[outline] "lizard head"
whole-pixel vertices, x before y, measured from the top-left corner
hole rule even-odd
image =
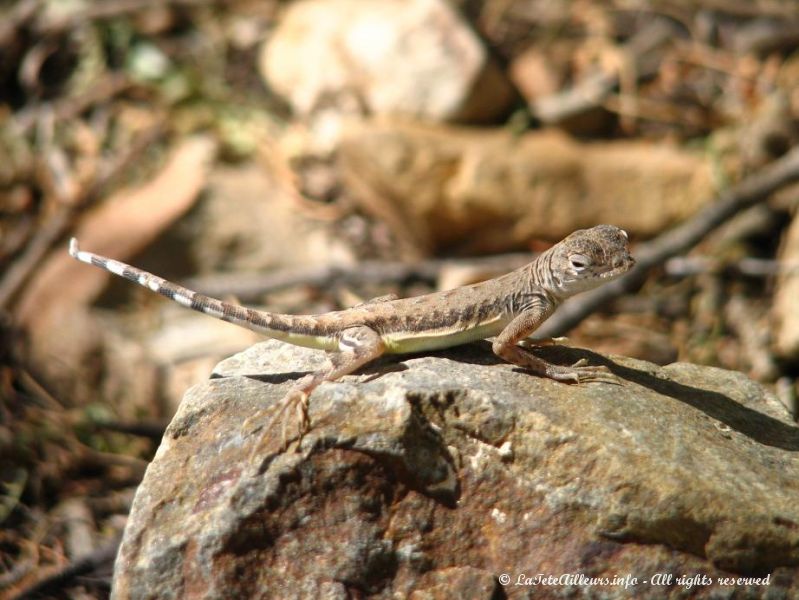
[[[626,273],[635,263],[629,251],[629,241],[626,231],[611,225],[599,225],[592,228],[576,231],[551,248],[551,267],[557,294],[564,298],[585,291],[595,288]]]

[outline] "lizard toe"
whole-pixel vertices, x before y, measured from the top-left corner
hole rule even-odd
[[[555,365],[549,365],[546,375],[550,378],[560,382],[577,384],[584,383],[606,383],[620,385],[619,379],[605,365],[587,365],[586,359],[582,359],[570,367],[563,367]]]
[[[614,374],[604,365],[600,365],[596,366],[582,366],[576,367],[579,383],[605,383],[615,385],[621,385],[619,378]]]

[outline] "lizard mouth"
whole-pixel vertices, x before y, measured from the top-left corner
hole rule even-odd
[[[614,267],[600,276],[605,279],[615,278],[622,275],[631,269],[636,263],[635,259],[629,254],[613,265]]]

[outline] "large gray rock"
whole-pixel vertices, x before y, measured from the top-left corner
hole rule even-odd
[[[540,351],[552,360],[570,362],[586,356],[593,364],[607,364],[620,382],[567,385],[535,377],[494,359],[487,344],[474,344],[438,354],[382,361],[365,372],[319,388],[310,401],[311,430],[300,443],[281,453],[281,425],[263,432],[268,408],[302,372],[320,365],[323,354],[268,341],[220,363],[213,378],[190,389],[137,493],[116,565],[113,594],[117,598],[539,598],[683,598],[690,593],[675,578],[684,575],[711,578],[701,597],[727,598],[747,586],[717,581],[717,577],[768,576],[768,585],[749,585],[749,597],[795,597],[799,592],[799,432],[772,395],[739,373],[687,364],[665,366],[559,347]],[[564,585],[530,584],[536,577],[575,575]],[[624,578],[625,585],[593,585],[578,576]]]

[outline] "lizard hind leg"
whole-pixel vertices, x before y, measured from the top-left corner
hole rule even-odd
[[[334,381],[357,370],[362,366],[382,355],[385,351],[385,346],[379,334],[373,329],[367,326],[355,326],[343,330],[338,337],[338,352],[329,353],[330,367],[313,373],[308,381],[303,381],[297,386],[308,395],[322,383],[328,381]]]
[[[310,429],[310,421],[308,413],[308,398],[313,391],[325,381],[334,381],[353,372],[385,353],[385,347],[379,334],[374,330],[366,326],[356,326],[343,330],[338,337],[339,351],[329,354],[330,366],[307,375],[291,388],[283,398],[273,407],[274,413],[265,427],[267,432],[286,411],[293,411],[296,415],[299,440]],[[281,450],[288,445],[286,430],[287,421],[283,421]]]

